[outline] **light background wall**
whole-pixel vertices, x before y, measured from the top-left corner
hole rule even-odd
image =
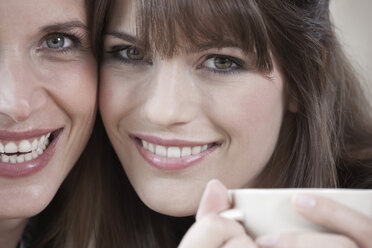
[[[366,87],[367,93],[371,103],[372,103],[372,0],[331,0],[331,12],[337,32],[346,51],[354,66],[359,73],[363,82]]]

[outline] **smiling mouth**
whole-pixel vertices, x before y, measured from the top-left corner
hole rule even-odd
[[[219,145],[218,143],[214,142],[202,145],[187,146],[187,145],[183,146],[179,146],[171,145],[168,146],[156,144],[139,138],[137,137],[132,137],[138,145],[142,146],[143,149],[156,155],[161,157],[168,158],[185,158],[201,154],[202,153],[214,148]]]
[[[62,129],[59,129],[54,131],[41,135],[37,137],[15,141],[0,141],[0,162],[6,163],[17,164],[35,160],[44,153],[44,152],[58,135]]]

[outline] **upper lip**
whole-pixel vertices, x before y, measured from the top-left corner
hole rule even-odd
[[[56,129],[36,129],[27,131],[19,132],[0,131],[0,140],[12,140],[14,141],[23,139],[27,139],[44,135],[48,133],[53,132],[58,130],[58,128]]]
[[[190,141],[178,139],[165,139],[154,136],[148,135],[146,135],[134,134],[129,136],[132,138],[138,138],[142,140],[144,140],[151,143],[163,146],[200,146],[213,143],[219,144],[221,142],[215,141]]]

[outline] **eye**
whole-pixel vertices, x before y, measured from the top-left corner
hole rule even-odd
[[[230,56],[222,55],[215,55],[211,54],[213,55],[208,55],[206,59],[202,65],[202,67],[208,68],[213,70],[226,71],[232,70],[235,69],[242,67],[243,63],[240,59],[234,58]]]
[[[145,57],[143,53],[138,49],[134,46],[125,46],[127,47],[123,47],[114,49],[113,50],[117,52],[117,56],[119,56],[123,58],[123,59],[130,60],[139,61],[144,59]]]
[[[61,34],[53,34],[49,36],[48,36],[42,44],[41,47],[50,49],[57,50],[73,47],[74,45],[74,41],[70,38],[65,35]]]
[[[128,59],[135,60],[143,60],[144,58],[144,54],[142,54],[140,50],[139,50],[135,47],[132,46],[122,50],[120,53],[122,56]]]
[[[107,53],[112,54],[113,58],[114,58],[121,62],[125,64],[132,65],[152,65],[152,60],[146,56],[146,54],[140,49],[135,46],[131,46],[127,45],[129,46],[115,46],[110,49],[112,50],[107,51]]]

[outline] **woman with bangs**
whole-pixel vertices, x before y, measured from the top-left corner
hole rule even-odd
[[[118,0],[114,1],[99,1],[94,25],[96,37],[103,35],[103,51],[101,59],[100,108],[103,122],[117,157],[107,143],[102,159],[103,202],[98,243],[117,248],[126,243],[129,247],[175,247],[192,222],[192,216],[197,213],[195,222],[182,240],[180,247],[283,247],[364,247],[371,247],[372,220],[327,199],[308,198],[306,202],[316,202],[318,213],[299,204],[295,205],[298,212],[310,220],[331,229],[335,233],[285,234],[275,237],[250,237],[239,223],[219,217],[217,213],[230,207],[225,188],[285,188],[291,187],[344,188],[372,188],[372,120],[368,103],[358,80],[337,41],[329,15],[329,4],[328,0],[270,1],[259,0],[251,1],[166,1],[156,0],[150,1]],[[346,217],[329,222],[337,211]],[[352,217],[354,225],[344,225]]]

